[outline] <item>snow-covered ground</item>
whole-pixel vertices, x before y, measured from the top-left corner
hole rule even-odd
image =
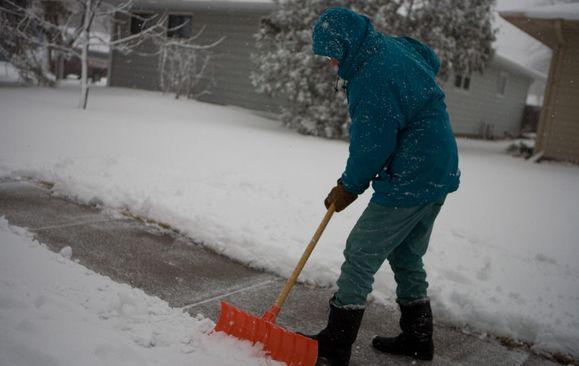
[[[21,78],[17,71],[11,63],[4,61],[0,61],[0,84],[17,84],[21,82]]]
[[[134,213],[167,223],[211,248],[251,265],[288,276],[324,212],[323,199],[342,171],[347,154],[347,143],[297,135],[272,122],[244,110],[181,100],[156,93],[123,89],[92,88],[88,111],[75,109],[78,90],[70,87],[56,90],[16,88],[0,89],[0,174],[26,176],[55,182],[56,193],[118,209],[129,208]],[[485,331],[533,342],[538,349],[564,352],[579,357],[579,255],[579,167],[556,164],[534,164],[503,154],[506,144],[460,140],[462,185],[458,193],[449,196],[436,225],[425,262],[429,274],[430,292],[437,317]],[[338,276],[345,239],[369,200],[369,191],[345,211],[334,217],[301,278],[320,285],[332,285]],[[377,275],[373,300],[393,303],[394,279],[386,264]]]
[[[116,283],[107,277],[101,276],[70,260],[70,247],[59,254],[54,253],[33,239],[31,234],[24,229],[10,226],[4,218],[0,217],[0,340],[0,365],[84,366],[121,365],[127,366],[162,365],[188,366],[195,365],[268,365],[279,364],[264,358],[260,350],[246,342],[237,341],[222,334],[209,334],[213,327],[213,322],[202,317],[192,318],[183,312],[169,307],[167,303],[126,285]]]

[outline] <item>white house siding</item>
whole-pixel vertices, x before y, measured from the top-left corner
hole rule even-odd
[[[469,90],[460,89],[454,86],[454,76],[453,74],[443,86],[446,96],[446,101],[454,133],[458,135],[479,136],[483,134],[485,125],[490,125],[494,136],[501,137],[507,135],[515,135],[519,133],[528,90],[532,80],[525,76],[502,68],[494,62],[481,74],[472,74]],[[499,78],[503,72],[507,77],[505,95],[499,95]]]

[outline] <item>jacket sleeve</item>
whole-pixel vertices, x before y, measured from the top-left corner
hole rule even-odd
[[[351,112],[350,140],[349,153],[346,168],[341,178],[344,187],[349,193],[361,194],[369,187],[370,183],[386,165],[389,158],[396,147],[397,133],[404,123],[404,119],[400,107],[400,102],[389,87],[384,87],[377,94],[375,90],[364,91],[360,96],[357,103]]]

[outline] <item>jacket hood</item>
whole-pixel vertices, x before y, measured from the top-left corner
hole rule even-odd
[[[339,73],[342,78],[347,75],[352,63],[368,34],[373,33],[374,29],[370,21],[367,17],[345,8],[336,7],[327,9],[323,12],[315,23],[313,29],[313,51],[316,55],[331,57],[336,59],[340,62]]]
[[[432,49],[420,42],[410,37],[399,37],[399,39],[421,56],[424,61],[432,70],[435,75],[437,74],[440,68],[440,62],[438,58]]]

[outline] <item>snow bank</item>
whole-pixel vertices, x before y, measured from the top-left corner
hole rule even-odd
[[[0,85],[4,83],[9,84],[17,84],[23,82],[17,70],[11,63],[4,61],[0,61]]]
[[[0,365],[86,366],[119,365],[129,366],[160,365],[274,365],[262,357],[258,349],[221,335],[207,335],[214,325],[211,321],[200,316],[196,319],[168,306],[165,302],[147,295],[140,290],[116,283],[106,277],[101,276],[49,250],[34,240],[26,230],[9,226],[4,218],[0,217],[0,348]]]
[[[301,136],[285,130],[276,123],[242,110],[188,101],[177,101],[157,93],[119,89],[93,88],[88,111],[74,109],[77,89],[0,89],[0,173],[33,177],[56,182],[55,192],[81,200],[120,209],[128,208],[137,214],[169,224],[217,251],[253,266],[288,276],[324,213],[323,199],[342,171],[347,155],[347,143]],[[538,349],[566,352],[579,357],[579,270],[577,244],[579,233],[579,168],[571,166],[530,163],[504,155],[506,144],[460,140],[462,181],[459,192],[449,197],[435,227],[430,250],[425,259],[431,285],[430,292],[437,315],[459,324],[467,323],[481,330],[534,342]],[[345,239],[369,200],[370,191],[333,219],[301,277],[305,281],[322,285],[333,285],[339,273]],[[373,299],[386,302],[394,302],[394,279],[386,264],[377,275]]]

